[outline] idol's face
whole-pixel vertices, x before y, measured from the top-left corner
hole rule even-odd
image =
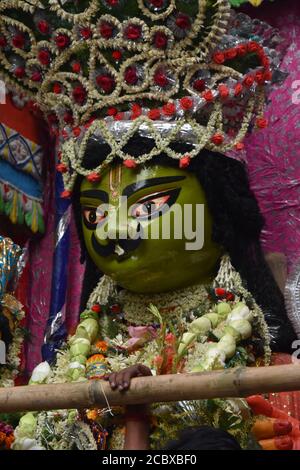
[[[101,271],[110,276],[122,287],[138,293],[157,293],[186,287],[198,283],[207,283],[211,281],[222,251],[212,240],[212,221],[204,192],[196,176],[188,171],[172,167],[147,164],[133,169],[119,165],[104,170],[101,181],[93,183],[83,179],[80,190],[80,200],[82,215],[82,223],[85,243],[90,256]]]

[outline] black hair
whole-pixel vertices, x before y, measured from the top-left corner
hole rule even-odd
[[[283,297],[264,258],[260,243],[260,236],[264,223],[256,198],[250,187],[246,166],[242,163],[214,152],[203,150],[197,157],[192,159],[187,169],[196,175],[205,192],[208,204],[213,220],[213,228],[212,235],[213,241],[222,246],[226,252],[230,255],[232,263],[240,274],[246,287],[252,294],[264,313],[269,329],[271,337],[271,347],[273,351],[290,352],[292,343],[296,336],[286,314]],[[81,304],[84,309],[89,296],[101,275],[88,255],[84,245],[81,223],[81,214],[79,202],[80,186],[83,177],[78,177],[75,185],[73,200],[76,223],[81,243],[82,261],[86,260],[86,272],[83,287]],[[88,169],[95,168],[110,150],[108,146],[100,143],[95,140],[91,140],[87,147],[83,165]],[[151,150],[154,144],[153,140],[140,137],[133,137],[124,150],[134,157]],[[178,165],[178,162],[162,154],[150,161],[162,165]],[[191,146],[178,142],[173,144],[174,150],[183,154],[190,152]]]
[[[0,305],[0,328],[1,338],[5,345],[7,349],[11,343],[13,339],[13,336],[11,332],[8,318],[3,314],[2,308]]]
[[[178,439],[168,443],[164,449],[169,451],[190,450],[242,450],[237,440],[230,434],[224,430],[213,428],[209,426],[202,426],[195,428],[188,428],[181,432]]]

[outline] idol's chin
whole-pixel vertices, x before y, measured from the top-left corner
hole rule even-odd
[[[170,273],[166,276],[162,276],[161,271],[155,272],[144,271],[144,272],[139,271],[139,273],[130,270],[126,275],[114,272],[115,273],[106,273],[116,282],[118,286],[137,294],[158,294],[186,288],[198,284],[209,285],[213,279],[213,275],[199,275],[198,273],[194,275],[184,275],[182,272],[180,276]]]

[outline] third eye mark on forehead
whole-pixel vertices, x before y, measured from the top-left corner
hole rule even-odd
[[[143,189],[154,186],[181,181],[185,179],[185,176],[170,176],[166,177],[162,177],[154,178],[138,181],[134,183],[129,185],[123,190],[122,195],[128,197],[128,198],[135,193]],[[94,189],[89,190],[85,190],[81,192],[81,197],[86,197],[90,198],[99,199],[105,203],[109,203],[109,197],[108,193],[102,190]]]

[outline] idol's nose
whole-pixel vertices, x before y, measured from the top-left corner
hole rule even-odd
[[[111,241],[128,240],[136,240],[141,234],[141,227],[139,222],[135,219],[131,217],[125,218],[119,216],[118,210],[113,208],[109,212],[105,221],[105,223],[96,228],[97,236],[100,241],[106,239]]]

